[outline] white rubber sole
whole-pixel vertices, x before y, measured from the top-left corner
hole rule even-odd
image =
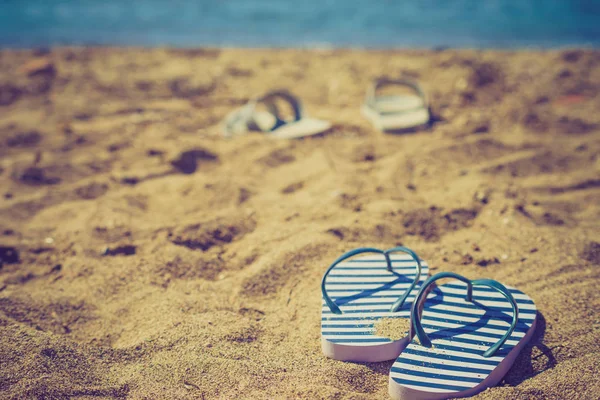
[[[383,132],[404,131],[414,130],[426,126],[429,122],[431,117],[428,110],[424,108],[414,110],[395,114],[381,115],[365,105],[362,108],[362,114],[373,124],[375,128]]]
[[[366,362],[377,362],[393,360],[397,358],[410,342],[409,337],[404,338],[393,342],[370,346],[355,346],[333,343],[322,337],[321,340],[323,354],[330,358],[341,361]]]

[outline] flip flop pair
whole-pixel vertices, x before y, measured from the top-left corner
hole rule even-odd
[[[244,106],[230,113],[223,122],[222,129],[225,136],[230,137],[245,134],[252,131],[262,132],[272,138],[289,139],[305,137],[323,133],[329,130],[332,126],[330,122],[308,117],[303,112],[302,104],[297,97],[285,90],[275,90],[250,101]],[[431,117],[428,102],[424,92],[417,82],[403,79],[378,78],[368,90],[362,110],[363,115],[379,130],[389,132],[398,132],[409,131],[421,128],[429,124]],[[378,93],[388,87],[400,87],[409,89],[410,93],[383,96]],[[293,116],[287,118],[282,115],[279,105],[284,105],[292,111]]]
[[[443,272],[426,279],[428,272],[427,264],[409,249],[401,247],[385,251],[374,249],[357,249],[342,255],[327,270],[322,281],[323,302],[321,328],[323,353],[336,360],[365,362],[395,360],[390,370],[389,392],[392,399],[440,399],[471,396],[497,384],[509,370],[518,355],[533,335],[535,329],[536,307],[532,299],[520,291],[490,279],[470,280],[455,273]],[[390,324],[391,328],[400,330],[391,336],[387,330],[378,330],[378,324],[389,320],[406,323]],[[453,277],[451,282],[438,285],[437,280]],[[366,251],[374,255],[351,258]]]

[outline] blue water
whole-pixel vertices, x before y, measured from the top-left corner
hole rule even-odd
[[[506,48],[527,47],[600,46],[600,0],[294,0],[22,0],[0,0],[0,47],[40,47],[56,45],[125,45],[148,46],[168,45],[184,47],[205,46],[277,47],[359,47],[378,48],[401,47],[489,47]]]

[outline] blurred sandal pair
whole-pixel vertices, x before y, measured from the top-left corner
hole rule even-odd
[[[532,299],[520,291],[489,279],[470,280],[452,272],[442,272],[429,277],[429,266],[411,250],[403,246],[383,251],[375,248],[360,248],[347,252],[334,261],[324,274],[321,285],[322,295],[321,341],[324,355],[337,360],[360,362],[373,362],[394,360],[389,377],[389,394],[394,399],[441,399],[471,396],[497,384],[509,370],[519,353],[531,338],[535,330],[536,308]],[[449,283],[439,284],[438,279],[453,278]]]
[[[230,113],[224,120],[222,129],[224,136],[229,137],[245,134],[251,131],[263,132],[273,138],[290,139],[315,135],[328,131],[332,126],[330,122],[308,117],[304,114],[300,100],[289,92],[282,90],[270,92],[250,101],[244,106]],[[430,111],[426,97],[420,86],[415,82],[407,80],[393,80],[385,78],[380,78],[374,82],[368,91],[362,109],[363,114],[377,129],[388,132],[413,130],[426,125],[430,122]],[[382,95],[378,92],[392,86],[399,86],[410,89],[411,93],[390,95]],[[290,110],[292,115],[286,118],[282,115],[281,104]]]

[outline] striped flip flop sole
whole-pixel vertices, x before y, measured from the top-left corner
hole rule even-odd
[[[531,338],[535,330],[536,306],[530,297],[516,289],[507,287],[517,303],[519,316],[516,327],[504,345],[491,357],[483,357],[483,352],[500,339],[509,329],[512,319],[512,309],[509,302],[498,291],[485,287],[473,287],[473,302],[465,301],[466,285],[458,280],[434,288],[427,296],[427,300],[424,304],[421,322],[434,347],[429,348],[420,345],[415,338],[404,349],[391,368],[389,382],[389,393],[393,399],[440,399],[471,396],[497,384],[511,367],[519,353]]]
[[[327,292],[342,311],[342,315],[332,313],[324,300],[322,304],[322,317],[321,322],[322,348],[325,355],[336,360],[372,362],[395,359],[408,343],[408,338],[396,340],[376,335],[374,326],[377,321],[384,318],[410,318],[410,309],[421,284],[428,277],[429,269],[426,262],[421,261],[421,275],[419,281],[401,309],[396,312],[389,312],[395,301],[403,295],[416,277],[417,264],[408,254],[391,254],[391,258],[393,273],[388,270],[384,256],[368,255],[341,262],[332,269],[327,279],[325,287]]]

